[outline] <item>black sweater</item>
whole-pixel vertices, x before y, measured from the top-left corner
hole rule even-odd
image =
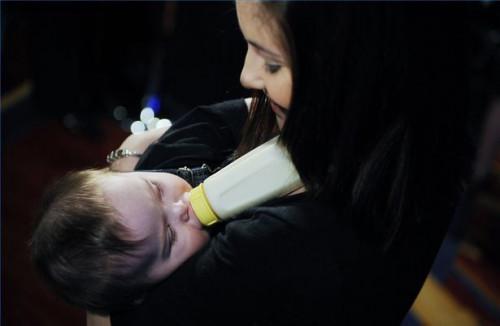
[[[129,311],[112,314],[112,326],[134,325],[398,325],[406,314],[426,277],[445,232],[450,216],[441,216],[437,211],[435,218],[426,219],[425,223],[403,225],[399,239],[386,251],[381,251],[359,235],[347,216],[339,216],[332,204],[318,202],[303,194],[272,200],[260,206],[248,210],[226,223],[218,225],[216,232],[207,245],[148,295],[144,303]],[[138,165],[140,169],[173,167],[177,164],[186,165],[186,161],[180,162],[178,156],[180,152],[195,164],[209,162],[216,165],[222,163],[239,141],[239,132],[246,117],[246,110],[243,101],[232,101],[210,107],[198,108],[176,123],[159,142],[164,145],[153,145],[149,154],[157,158],[145,157]],[[195,142],[204,152],[189,149]],[[159,160],[159,147],[165,156]],[[168,150],[173,146],[177,151]]]

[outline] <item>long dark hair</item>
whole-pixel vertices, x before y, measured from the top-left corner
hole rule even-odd
[[[448,4],[369,4],[278,2],[261,2],[264,13],[272,15],[281,32],[281,40],[288,45],[293,79],[293,95],[287,120],[281,134],[281,140],[286,146],[310,196],[333,203],[342,217],[358,226],[358,230],[382,248],[388,248],[403,223],[417,223],[422,219],[435,217],[442,213],[449,220],[466,174],[470,153],[467,149],[466,126],[467,93],[466,78],[466,53],[463,46],[466,35],[461,8]],[[269,114],[263,106],[255,106],[256,113]],[[248,128],[246,140],[256,131]]]

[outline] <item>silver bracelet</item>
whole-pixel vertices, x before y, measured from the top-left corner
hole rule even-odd
[[[110,164],[119,159],[127,157],[132,156],[140,157],[143,154],[138,152],[127,149],[119,149],[111,151],[108,155],[107,154],[106,161],[109,165]]]

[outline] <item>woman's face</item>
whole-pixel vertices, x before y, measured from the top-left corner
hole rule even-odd
[[[151,281],[156,282],[165,278],[204,245],[209,239],[208,233],[204,230],[188,204],[188,193],[192,188],[187,182],[175,175],[165,173],[147,172],[132,172],[128,173],[114,173],[104,177],[100,182],[105,197],[120,214],[117,218],[126,226],[130,233],[132,240],[145,240],[138,250],[138,255],[141,259],[149,259],[153,262],[148,275]],[[130,261],[132,264],[141,262]]]
[[[287,114],[291,99],[292,87],[292,79],[290,66],[286,59],[287,58],[275,34],[272,33],[272,29],[270,24],[265,22],[262,12],[262,5],[256,2],[237,1],[236,6],[239,24],[243,35],[247,42],[248,47],[244,65],[240,77],[241,83],[245,88],[261,90],[267,94],[271,103],[271,107],[276,116],[277,123],[280,129],[283,127]]]

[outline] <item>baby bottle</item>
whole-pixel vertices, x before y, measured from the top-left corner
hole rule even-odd
[[[202,224],[207,226],[224,219],[232,217],[250,207],[255,206],[273,198],[285,195],[301,187],[302,185],[300,178],[294,166],[290,160],[287,150],[277,142],[277,136],[239,158],[216,173],[207,178],[203,183],[192,189],[189,200],[194,212]]]

